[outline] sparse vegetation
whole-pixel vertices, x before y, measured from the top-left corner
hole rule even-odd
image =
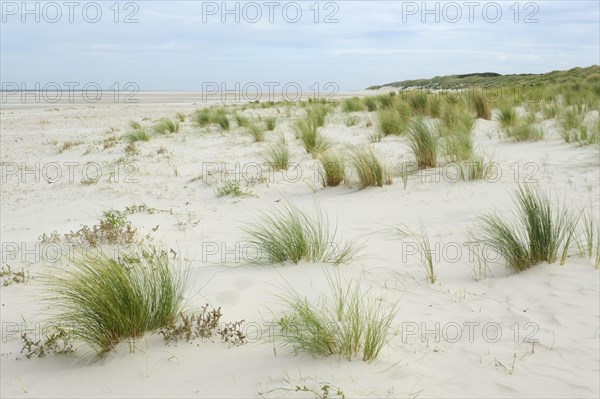
[[[477,117],[482,119],[491,120],[491,108],[485,94],[482,90],[475,90],[472,97],[472,101]]]
[[[287,144],[282,143],[270,147],[269,151],[269,155],[267,159],[267,163],[275,170],[287,170],[289,163],[289,152]]]
[[[319,170],[319,175],[321,182],[324,187],[334,187],[339,185],[345,181],[346,177],[346,166],[343,154],[335,153],[332,151],[327,151],[321,155],[320,160],[322,164],[322,169]]]
[[[480,232],[482,241],[493,249],[504,258],[510,268],[515,271],[522,271],[541,262],[553,263],[558,259],[559,253],[566,253],[578,219],[563,203],[552,203],[550,196],[540,189],[527,186],[520,186],[515,197],[516,208],[513,213],[514,221],[495,212],[487,213],[480,217]]]
[[[359,188],[362,189],[372,186],[377,187],[383,187],[384,184],[392,184],[391,176],[387,167],[386,166],[371,149],[357,147],[351,148],[349,159],[350,163],[355,171],[358,179]]]
[[[344,100],[342,108],[343,112],[358,112],[363,111],[365,110],[365,106],[361,99],[357,97],[353,97]]]
[[[438,140],[438,136],[435,129],[429,127],[422,119],[418,119],[409,127],[407,136],[412,151],[416,159],[417,168],[428,168],[437,166]]]
[[[277,263],[291,262],[296,263],[302,260],[309,262],[322,262],[336,265],[351,262],[361,247],[354,241],[338,242],[336,238],[336,230],[331,231],[328,217],[324,215],[319,206],[315,205],[315,210],[312,214],[301,210],[292,204],[286,203],[281,206],[262,213],[257,221],[249,225],[245,229],[249,242],[257,246],[260,250],[261,257],[260,262]]]
[[[521,142],[522,141],[538,141],[544,139],[544,133],[542,129],[531,124],[524,123],[520,123],[513,127],[507,128],[505,131],[506,136],[513,141]]]
[[[135,340],[141,338],[145,332],[151,332],[174,323],[181,309],[184,289],[187,281],[187,273],[180,271],[176,271],[170,266],[167,252],[147,248],[136,254],[123,258],[116,259],[102,252],[92,255],[87,254],[75,260],[68,268],[56,269],[46,282],[50,291],[48,302],[57,312],[55,317],[57,324],[70,326],[74,337],[88,344],[100,355],[107,353],[123,340],[127,340],[131,351],[135,350]]]
[[[153,127],[153,131],[159,134],[174,133],[178,132],[179,130],[179,123],[178,121],[174,121],[168,118],[163,118]]]
[[[368,291],[364,292],[359,279],[344,284],[339,277],[326,274],[330,289],[329,295],[322,295],[317,305],[310,304],[308,300],[295,290],[286,288],[286,294],[280,297],[283,303],[287,308],[277,320],[281,330],[280,337],[286,345],[296,350],[302,350],[318,356],[337,355],[348,360],[359,356],[363,361],[370,362],[377,358],[381,350],[391,337],[391,325],[397,312],[396,305],[386,306],[382,301],[370,297]]]

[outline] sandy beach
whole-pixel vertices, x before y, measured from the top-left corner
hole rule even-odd
[[[2,206],[2,265],[31,276],[26,283],[2,286],[2,397],[320,397],[295,387],[306,387],[323,395],[322,386],[331,385],[330,397],[599,397],[599,275],[591,260],[571,253],[564,264],[544,262],[520,273],[509,272],[502,260],[493,261],[482,271],[469,250],[469,231],[481,213],[495,209],[507,214],[515,188],[526,182],[541,185],[573,207],[600,209],[600,164],[597,145],[581,147],[562,141],[557,119],[537,120],[545,134],[543,141],[512,142],[502,136],[496,107],[491,120],[477,119],[471,133],[475,149],[491,154],[496,174],[480,181],[461,181],[448,163],[402,176],[397,166],[414,159],[406,137],[389,135],[374,143],[369,137],[378,129],[377,112],[342,112],[342,101],[333,104],[320,133],[340,152],[349,145],[369,147],[393,169],[392,184],[360,189],[355,180],[337,187],[323,187],[319,177],[319,160],[307,153],[294,131],[295,122],[307,114],[303,105],[278,103],[264,108],[230,104],[228,110],[255,121],[274,116],[278,124],[259,143],[233,122],[227,132],[214,125],[197,127],[190,116],[195,110],[218,102],[203,104],[192,94],[158,93],[142,96],[140,103],[6,104],[1,111]],[[75,354],[26,359],[21,352],[23,331],[40,338],[52,305],[44,300],[43,274],[71,260],[65,243],[44,243],[40,236],[54,232],[62,234],[96,224],[107,210],[127,211],[128,219],[146,241],[169,250],[173,263],[190,270],[184,311],[193,313],[206,304],[221,308],[224,321],[242,320],[247,342],[237,347],[216,339],[165,345],[161,336],[150,332],[136,342],[133,354],[125,342],[100,360],[82,344]],[[274,317],[283,305],[275,296],[288,286],[313,301],[328,288],[324,273],[336,272],[344,279],[360,279],[365,290],[385,306],[397,305],[390,339],[374,362],[317,356],[281,347]],[[319,205],[340,237],[362,241],[360,256],[348,264],[334,266],[323,263],[252,264],[243,250],[244,226],[285,203],[309,210]],[[185,115],[178,132],[156,136],[126,149],[131,120],[147,128],[178,113]],[[427,281],[414,240],[400,233],[419,230],[420,223],[427,227],[437,276],[435,284]],[[264,164],[269,148],[284,139],[289,149],[290,167],[277,171]],[[228,179],[236,180],[244,195],[217,195]],[[585,120],[597,120],[598,110],[590,110]],[[345,92],[332,100],[358,94]]]

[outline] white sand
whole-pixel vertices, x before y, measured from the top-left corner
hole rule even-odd
[[[215,188],[194,179],[202,173],[202,162],[225,162],[229,165],[260,163],[268,147],[237,131],[203,133],[186,121],[179,133],[138,144],[142,154],[132,159],[139,169],[134,182],[108,182],[108,164],[124,155],[124,143],[103,151],[102,141],[113,134],[106,131],[113,126],[118,137],[127,131],[129,119],[148,125],[164,116],[192,112],[199,104],[165,100],[132,105],[105,104],[70,104],[4,108],[1,117],[1,157],[3,166],[1,243],[16,243],[32,249],[42,233],[65,232],[96,223],[104,211],[139,204],[173,212],[137,213],[129,217],[135,227],[192,261],[193,273],[189,294],[196,294],[188,309],[195,310],[206,303],[221,307],[226,321],[245,319],[248,326],[264,325],[278,308],[273,295],[284,280],[309,297],[326,288],[322,269],[332,267],[316,264],[228,267],[221,264],[219,254],[203,259],[202,242],[233,247],[244,238],[241,226],[284,199],[307,209],[317,200],[333,221],[337,219],[341,237],[365,239],[364,259],[338,268],[344,278],[362,276],[371,293],[388,303],[399,302],[399,311],[393,327],[398,332],[374,363],[295,355],[279,348],[265,335],[245,345],[231,348],[221,342],[165,346],[159,336],[148,336],[131,355],[125,343],[103,360],[95,361],[79,352],[75,356],[16,360],[21,348],[20,335],[7,332],[25,319],[30,328],[49,314],[39,303],[40,281],[1,288],[3,334],[1,376],[3,397],[253,397],[313,397],[308,393],[294,393],[295,385],[306,385],[318,390],[324,382],[338,387],[349,397],[599,397],[600,349],[599,273],[588,259],[570,257],[564,266],[543,263],[523,273],[508,275],[501,264],[493,268],[486,279],[475,281],[467,249],[463,245],[478,212],[496,208],[506,211],[517,180],[531,179],[555,190],[575,205],[590,203],[598,210],[600,185],[598,150],[562,143],[552,122],[546,122],[549,134],[545,141],[513,144],[498,138],[496,122],[478,120],[474,135],[477,147],[493,155],[503,174],[497,182],[459,182],[411,177],[405,189],[399,176],[391,186],[361,190],[346,186],[322,189],[314,177],[316,164],[295,139],[285,109],[247,110],[244,115],[279,115],[278,125],[267,141],[274,143],[281,132],[290,144],[291,161],[299,164],[303,173],[299,182],[289,182],[278,171],[271,182],[255,184],[250,198],[216,197]],[[416,231],[422,219],[433,243],[443,246],[437,264],[438,284],[428,285],[417,255],[403,258],[403,245],[396,228],[404,225]],[[366,144],[375,127],[365,128],[365,113],[359,126],[346,127],[340,111],[329,116],[323,133],[339,144]],[[43,171],[37,182],[34,175],[6,175],[10,165],[44,166],[55,161],[63,166],[63,177],[54,183],[45,182]],[[388,137],[372,146],[389,161],[409,161],[411,157],[405,138]],[[81,185],[81,167],[75,167],[71,182],[65,162],[104,164],[103,178],[97,184]],[[52,265],[31,255],[25,260],[21,254],[5,261],[15,270],[26,269],[34,276]],[[408,332],[413,328],[433,330],[438,322],[446,337]],[[59,154],[64,141],[83,142]],[[452,262],[457,244],[462,249],[458,259]],[[495,342],[495,326],[501,327],[501,337]],[[523,342],[529,332],[538,343]],[[463,338],[452,343],[459,326]],[[163,146],[171,155],[156,153]],[[302,115],[296,107],[290,116]]]

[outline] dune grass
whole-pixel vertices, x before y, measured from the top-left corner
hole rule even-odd
[[[267,164],[275,170],[286,170],[289,165],[289,152],[287,144],[281,143],[270,147],[267,159]]]
[[[230,126],[230,122],[227,115],[227,111],[223,108],[204,108],[198,110],[192,115],[192,119],[194,123],[198,126],[203,127],[213,124],[217,124],[224,130],[229,130]],[[238,124],[241,120],[237,120]]]
[[[408,130],[407,138],[408,138],[410,147],[416,159],[417,167],[421,169],[425,168],[436,167],[437,165],[438,143],[438,136],[435,128],[431,128],[421,119],[416,119],[411,125]]]
[[[275,128],[277,122],[277,118],[273,117],[266,117],[265,120],[266,130],[269,131],[273,131]]]
[[[319,170],[319,177],[324,187],[334,187],[343,183],[346,178],[346,167],[345,158],[342,154],[331,151],[327,151],[322,153],[319,158],[322,164],[322,169]]]
[[[538,141],[544,139],[544,133],[542,129],[531,124],[524,122],[516,125],[512,127],[505,129],[505,134],[510,140],[518,142],[527,141]]]
[[[470,133],[472,129],[475,122],[475,118],[473,117],[472,113],[456,105],[447,105],[444,109],[442,116],[442,125],[445,132],[453,132],[462,131]]]
[[[286,308],[277,320],[281,330],[280,339],[284,341],[284,346],[292,347],[295,351],[302,350],[316,356],[326,356],[337,355],[348,360],[358,357],[367,362],[375,360],[392,335],[391,325],[397,312],[397,306],[393,305],[386,309],[381,301],[369,295],[369,291],[364,291],[359,280],[351,280],[346,283],[342,282],[339,276],[326,275],[330,290],[329,295],[322,295],[317,306],[311,303],[293,288],[285,288],[285,294],[278,296]]]
[[[473,153],[474,147],[472,137],[470,133],[463,130],[454,133],[445,135],[442,142],[445,155],[449,158],[451,162],[457,162],[469,160],[473,157]]]
[[[137,254],[117,259],[108,254],[100,252],[93,255],[85,254],[74,261],[72,265],[55,271],[46,281],[51,294],[48,300],[53,310],[57,310],[56,321],[62,325],[71,326],[74,337],[88,344],[100,355],[107,353],[124,340],[128,340],[132,352],[135,348],[134,341],[142,337],[145,332],[151,332],[174,322],[181,309],[184,289],[187,283],[187,273],[174,270],[170,265],[167,252],[146,248]]]
[[[493,177],[493,173],[494,169],[491,161],[486,155],[482,154],[473,154],[472,158],[465,162],[460,162],[460,179],[467,181],[474,181],[483,179],[487,180]]]
[[[330,263],[336,265],[351,262],[361,248],[356,241],[339,242],[336,238],[336,229],[331,230],[328,218],[316,203],[315,211],[311,213],[302,210],[291,204],[287,203],[261,214],[258,220],[247,226],[244,230],[248,237],[248,241],[260,249],[261,262],[276,263],[292,262],[297,263],[301,261]]]
[[[426,92],[420,90],[415,93],[408,93],[408,103],[410,107],[415,114],[423,116],[427,115],[428,109],[429,98]]]
[[[302,142],[306,151],[314,157],[326,150],[330,147],[330,142],[320,134],[318,127],[318,121],[316,121],[314,117],[308,116],[307,118],[297,121],[295,127],[296,135]]]
[[[307,110],[307,120],[310,120],[312,124],[313,124],[317,127],[323,127],[326,122],[326,117],[330,110],[326,104],[317,103],[310,106]]]
[[[353,97],[351,98],[345,99],[342,106],[342,111],[345,112],[357,112],[364,111],[365,109],[365,105],[361,99],[357,97]]]
[[[391,176],[387,167],[379,158],[371,148],[353,147],[350,151],[349,159],[350,163],[355,171],[358,179],[359,188],[363,189],[367,187],[383,187],[384,184],[392,184]]]
[[[509,268],[515,271],[522,271],[542,262],[554,263],[561,252],[561,263],[563,262],[579,218],[563,204],[559,202],[553,204],[549,195],[537,187],[525,186],[520,186],[515,195],[514,221],[508,221],[506,217],[494,212],[484,214],[480,218],[479,230],[483,242],[488,245],[504,258]]]
[[[591,206],[586,209],[582,212],[583,216],[582,220],[583,230],[577,242],[580,249],[580,254],[593,260],[596,269],[600,269],[600,224],[593,214]]]
[[[498,119],[501,127],[505,128],[514,127],[519,121],[519,119],[516,110],[512,107],[505,107],[500,110]]]
[[[143,141],[146,142],[150,140],[151,136],[149,133],[142,129],[137,129],[131,132],[130,132],[125,135],[125,139],[130,143],[134,143],[139,141]]]
[[[137,121],[133,121],[133,120],[129,122],[129,126],[133,129],[135,130],[139,130],[142,129],[141,125]]]
[[[234,112],[234,118],[239,128],[240,127],[247,127],[250,123],[250,119],[241,115],[236,112],[235,114]],[[208,120],[210,120],[210,116],[209,115]]]
[[[384,136],[391,135],[401,135],[406,132],[407,124],[407,119],[403,117],[401,113],[397,109],[393,108],[385,108],[387,109],[382,109],[377,112],[378,117],[379,121],[379,130]]]
[[[377,110],[378,105],[376,98],[372,97],[364,97],[363,99],[363,103],[365,107],[366,107],[368,112],[372,112]]]
[[[247,132],[254,140],[256,142],[264,142],[266,139],[266,134],[264,129],[256,124],[252,123],[248,123],[247,127],[246,125]]]
[[[178,121],[174,121],[168,118],[162,118],[157,124],[153,126],[153,131],[160,134],[173,133],[175,133],[179,131],[179,123]]]
[[[492,113],[491,112],[491,108],[485,94],[482,90],[474,90],[472,98],[472,103],[478,119],[479,118],[487,120],[491,120]]]

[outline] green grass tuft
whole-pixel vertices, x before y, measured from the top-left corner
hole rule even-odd
[[[438,136],[435,130],[429,127],[422,119],[418,119],[409,127],[407,137],[412,151],[415,156],[418,169],[419,168],[428,168],[437,166],[438,140]]]
[[[387,167],[371,149],[357,147],[351,148],[350,157],[350,162],[357,175],[359,187],[361,189],[368,187],[383,187],[384,184],[392,184],[391,176]]]
[[[315,206],[315,212],[311,214],[302,210],[291,204],[283,204],[282,206],[262,213],[258,221],[249,225],[245,230],[251,244],[255,245],[259,248],[261,256],[260,262],[277,263],[291,262],[296,263],[302,260],[309,262],[322,262],[337,265],[352,261],[356,254],[360,250],[360,246],[354,241],[338,242],[336,238],[336,230],[331,231],[328,218],[323,213],[319,206]]]
[[[76,260],[67,268],[59,269],[46,280],[51,293],[49,300],[52,308],[57,310],[56,321],[62,325],[71,326],[74,337],[88,344],[100,355],[107,353],[123,340],[129,340],[130,350],[134,349],[134,341],[142,337],[145,332],[151,332],[174,322],[181,309],[183,294],[187,281],[187,274],[173,269],[170,265],[167,252],[144,248],[140,255],[116,259],[105,253],[91,255],[87,253]]]
[[[357,112],[364,111],[365,109],[365,105],[361,99],[357,97],[353,97],[344,100],[342,108],[343,112]]]
[[[154,132],[161,134],[170,133],[175,133],[179,131],[179,123],[178,121],[174,121],[168,118],[162,118],[153,128]]]
[[[515,271],[523,271],[534,265],[544,262],[553,263],[558,259],[559,251],[565,255],[579,218],[568,210],[563,203],[552,204],[550,196],[539,189],[528,186],[520,186],[515,196],[515,221],[511,222],[497,213],[488,213],[480,216],[480,231],[483,242],[488,245],[504,258],[508,267]],[[562,261],[567,256],[563,255]]]
[[[334,187],[343,183],[346,178],[346,168],[345,159],[342,154],[337,154],[331,151],[326,151],[319,157],[323,167],[319,171],[320,180],[324,187]]]
[[[278,320],[284,345],[319,356],[337,355],[348,360],[358,356],[364,361],[370,362],[377,358],[381,350],[391,337],[391,324],[397,312],[396,304],[385,310],[382,301],[368,296],[368,292],[363,292],[360,280],[350,281],[344,284],[339,277],[326,274],[330,289],[330,296],[322,295],[317,305],[310,304],[307,299],[293,289],[289,290],[280,298],[287,307]]]

